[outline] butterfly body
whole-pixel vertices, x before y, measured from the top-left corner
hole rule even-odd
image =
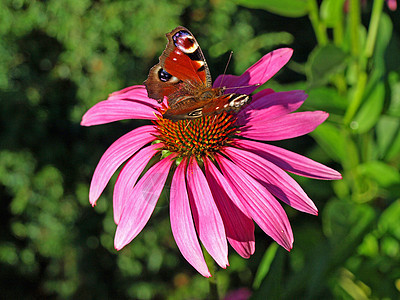
[[[148,96],[161,102],[167,96],[168,104],[168,108],[162,116],[175,121],[183,119],[192,119],[207,115],[217,114],[223,111],[237,111],[250,100],[250,96],[242,94],[225,94],[225,88],[221,87],[213,88],[210,72],[203,54],[199,45],[194,37],[188,29],[181,26],[166,34],[168,41],[166,48],[159,59],[159,63],[150,69],[148,78],[144,83],[148,92]]]

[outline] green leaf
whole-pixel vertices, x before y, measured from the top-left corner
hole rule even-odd
[[[316,109],[322,109],[331,112],[342,114],[345,110],[347,106],[347,100],[343,97],[338,94],[337,90],[329,87],[318,87],[308,90],[307,89],[308,97],[303,107],[308,109],[308,107]]]
[[[400,156],[400,130],[398,130],[397,133],[396,137],[394,138],[393,142],[387,152],[386,157],[385,155],[386,160],[398,159]]]
[[[270,270],[257,291],[255,291],[251,298],[252,300],[265,299],[267,294],[269,299],[280,299],[282,294],[282,285],[284,278],[284,264],[286,255],[286,251],[279,247],[277,247],[278,251],[276,251],[276,256],[274,252],[274,258],[271,265]]]
[[[400,228],[399,224],[400,208],[400,200],[396,200],[387,208],[385,210],[380,217],[378,224],[378,229],[381,235],[385,235],[388,232],[392,235],[396,237],[398,239],[400,239]]]
[[[379,120],[376,127],[376,136],[379,154],[380,158],[385,158],[388,152],[395,152],[400,153],[400,142],[395,143],[396,139],[400,140],[400,119],[397,117],[383,115]],[[395,148],[397,143],[397,151],[390,150],[394,147]]]
[[[388,187],[392,185],[400,183],[400,175],[397,169],[391,166],[390,166],[383,162],[379,161],[369,161],[358,166],[358,171],[363,175],[373,179],[382,187]]]
[[[385,70],[385,54],[390,41],[392,38],[393,25],[391,21],[389,16],[385,14],[382,14],[379,25],[374,52],[373,58],[374,62],[374,72],[376,68],[380,69]]]
[[[236,3],[242,6],[250,8],[263,9],[276,14],[287,17],[301,17],[307,15],[308,11],[308,0],[282,0],[278,1],[274,0],[235,0]]]
[[[388,77],[389,84],[391,93],[390,98],[390,103],[387,112],[388,114],[393,116],[400,117],[400,77],[398,73],[392,72],[391,72]]]
[[[253,286],[256,290],[260,285],[263,280],[268,273],[270,269],[272,261],[273,261],[276,254],[276,252],[279,246],[275,243],[272,243],[269,247],[265,253],[257,270],[257,271],[253,284]]]
[[[283,295],[272,299],[318,299],[335,298],[326,293],[326,282],[330,281],[339,268],[354,255],[358,246],[362,241],[365,235],[371,228],[375,219],[374,211],[370,206],[354,204],[353,202],[344,200],[334,200],[328,202],[323,212],[322,217],[324,224],[324,230],[329,239],[328,241],[322,241],[316,245],[310,245],[307,252],[307,262],[303,268],[293,275],[290,274],[291,278],[283,291]]]
[[[351,252],[354,251],[354,247],[349,247],[355,243],[360,242],[363,238],[359,235],[367,229],[370,225],[375,216],[374,210],[370,206],[363,204],[355,204],[354,202],[342,200],[330,201],[323,212],[324,231],[329,236],[331,243],[336,247],[335,251],[337,255],[342,252]],[[350,254],[347,253],[345,257]],[[341,259],[338,256],[337,259]]]
[[[311,134],[321,146],[334,160],[339,161],[343,160],[347,157],[346,148],[346,141],[339,130],[333,125],[328,123],[325,123],[320,125],[317,129],[312,132]]]
[[[367,97],[364,102],[359,111],[350,125],[355,132],[360,133],[364,133],[371,129],[378,121],[383,108],[384,101],[385,95],[385,89],[384,84],[381,80],[374,88],[370,89],[371,93],[367,93]]]
[[[347,55],[339,48],[332,44],[328,44],[328,45],[316,48],[310,55],[306,64],[306,74],[311,86],[323,85],[328,82],[331,77],[341,71],[345,68]]]
[[[343,8],[345,0],[325,0],[321,3],[320,12],[321,18],[324,22],[327,27],[330,28],[334,28],[337,23],[342,22]]]

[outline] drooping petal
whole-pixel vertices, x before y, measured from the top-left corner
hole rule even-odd
[[[188,192],[193,215],[198,234],[200,239],[207,251],[222,268],[226,268],[228,264],[228,250],[225,230],[221,216],[215,203],[210,189],[203,173],[194,158],[191,158],[188,164],[187,175]]]
[[[282,48],[273,51],[265,55],[257,62],[244,72],[241,76],[227,75],[221,75],[214,81],[213,87],[219,87],[224,86],[228,88],[226,92],[231,93],[249,94],[258,88],[258,84],[263,84],[276,74],[289,60],[292,55],[293,50],[289,48]]]
[[[335,170],[306,157],[282,148],[275,146],[254,141],[235,139],[233,145],[252,152],[268,160],[279,167],[287,171],[301,176],[324,180],[337,180],[342,178],[341,174]]]
[[[123,89],[119,91],[114,92],[110,94],[107,100],[120,100],[137,101],[147,105],[155,109],[159,108],[162,106],[156,100],[148,97],[148,94],[145,86],[143,85],[134,85],[136,86],[131,86]]]
[[[252,139],[256,139],[264,141],[272,141],[288,139],[304,135],[312,131],[327,119],[329,115],[327,112],[317,111],[310,112],[303,112],[293,113],[267,121],[260,119],[253,120],[249,119],[244,126],[240,128],[241,132],[237,135]]]
[[[216,204],[220,213],[225,226],[226,235],[229,242],[239,255],[245,258],[249,258],[254,253],[255,249],[254,224],[251,218],[247,217],[232,201],[224,190],[223,186],[228,185],[222,175],[210,160],[206,156],[204,160],[205,164],[206,177],[214,198]]]
[[[158,143],[159,144],[154,144],[142,149],[128,161],[122,169],[118,176],[114,189],[113,198],[113,202],[114,222],[118,224],[125,204],[137,180],[152,157],[157,153],[157,149],[161,148],[164,144]]]
[[[226,147],[224,152],[236,165],[261,182],[271,193],[284,202],[296,209],[305,212],[316,215],[318,211],[315,205],[303,190],[297,182],[284,171],[272,163],[253,153],[231,147]]]
[[[113,100],[114,101],[105,100],[98,103],[89,109],[82,118],[81,125],[84,126],[90,126],[108,123],[121,120],[128,119],[148,119],[152,120],[156,119],[156,115],[157,111],[149,106],[137,101]]]
[[[224,176],[239,198],[246,207],[252,218],[260,227],[263,231],[271,237],[279,244],[289,251],[292,247],[293,241],[293,233],[289,221],[285,212],[278,202],[268,191],[268,190],[240,168],[230,161],[217,153],[215,156],[223,173]]]
[[[248,120],[252,122],[261,121],[259,120],[265,121],[286,115],[298,109],[304,102],[307,96],[302,90],[295,91],[281,92],[275,92],[271,93],[267,90],[262,90],[254,95],[252,100],[249,105],[248,105],[238,113],[237,117],[238,121],[238,125],[245,125]]]
[[[155,140],[153,134],[157,133],[156,127],[148,125],[149,126],[143,126],[133,130],[127,134],[124,135],[114,142],[106,151],[101,158],[94,172],[90,186],[89,199],[90,203],[94,206],[98,198],[104,189],[111,177],[121,164],[131,156],[138,150],[151,141]]]
[[[214,165],[213,163],[206,158],[205,161],[208,165],[207,164],[208,171],[212,175],[214,179],[220,187],[223,187],[224,191],[229,198],[238,209],[249,219],[251,219],[251,215],[248,211],[246,207],[238,197],[236,193],[227,180]]]
[[[183,160],[177,168],[174,174],[171,185],[170,204],[170,217],[172,233],[179,249],[187,261],[201,274],[206,277],[211,277],[211,275],[206,264],[196,233],[194,225],[187,192],[185,177],[186,160]]]
[[[116,232],[114,243],[115,249],[119,250],[132,241],[137,236],[147,223],[154,209],[166,181],[172,162],[175,155],[170,155],[157,163],[147,171],[135,186],[125,204]]]

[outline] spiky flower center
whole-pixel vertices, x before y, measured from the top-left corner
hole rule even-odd
[[[165,145],[164,149],[177,154],[181,157],[187,157],[191,156],[200,157],[207,155],[211,155],[222,147],[226,146],[229,142],[229,138],[238,130],[234,125],[236,119],[233,115],[223,112],[219,114],[210,116],[204,116],[199,118],[187,120],[187,119],[174,122],[168,119],[160,118],[154,122],[159,133],[156,137]]]

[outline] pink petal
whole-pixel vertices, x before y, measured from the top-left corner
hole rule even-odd
[[[148,94],[146,89],[144,85],[134,85],[136,86],[131,86],[115,92],[109,95],[108,100],[124,100],[141,102],[153,108],[154,109],[160,108],[162,106],[156,100],[148,97]]]
[[[312,201],[294,179],[290,177],[287,173],[272,163],[253,153],[231,147],[226,147],[224,152],[236,165],[261,182],[273,195],[294,208],[298,210],[312,214],[318,214],[318,211],[315,205]]]
[[[397,8],[397,0],[387,0],[387,4],[390,10],[395,11]]]
[[[114,243],[115,249],[119,250],[132,241],[137,236],[147,223],[154,209],[163,188],[173,161],[174,156],[170,155],[157,163],[147,171],[135,186],[130,196],[127,200],[120,219],[116,232]]]
[[[90,126],[108,123],[121,120],[128,119],[148,119],[152,120],[156,119],[156,112],[158,115],[158,111],[140,102],[135,101],[115,100],[111,101],[105,100],[98,103],[89,109],[82,118],[81,125],[84,126]]]
[[[328,113],[320,111],[315,111],[311,112],[307,111],[308,112],[299,112],[290,114],[267,121],[260,119],[254,119],[256,120],[249,119],[244,127],[240,128],[241,132],[237,134],[247,138],[267,141],[272,141],[288,139],[304,135],[312,131],[327,119],[329,115]]]
[[[206,264],[196,233],[190,208],[188,195],[187,193],[184,173],[186,166],[186,160],[183,160],[177,168],[174,174],[171,185],[170,206],[170,216],[172,233],[179,249],[187,261],[201,274],[206,277],[211,277],[211,275]]]
[[[216,153],[216,158],[222,171],[230,186],[234,189],[236,194],[245,206],[251,215],[252,219],[257,223],[264,232],[270,236],[279,244],[289,251],[292,247],[293,241],[293,233],[289,221],[285,212],[274,197],[259,183],[240,168],[227,159]]]
[[[289,48],[282,48],[273,51],[265,55],[257,62],[244,72],[241,76],[225,75],[220,76],[214,81],[213,87],[221,87],[221,81],[224,87],[228,87],[227,92],[230,93],[249,94],[258,88],[258,85],[263,84],[276,74],[289,60],[292,56],[293,50]],[[245,87],[243,86],[254,85],[250,87]]]
[[[153,126],[148,125],[137,128],[126,134],[113,143],[106,151],[101,158],[94,172],[90,187],[89,197],[90,203],[94,206],[98,198],[104,189],[111,177],[121,164],[131,156],[138,150],[148,143],[155,140],[154,134],[157,134],[157,129]]]
[[[118,176],[116,183],[114,187],[113,202],[114,220],[116,224],[118,224],[125,204],[130,195],[137,180],[152,157],[157,153],[159,148],[163,146],[163,144],[159,143],[158,144],[154,144],[142,149],[128,161],[122,169]]]
[[[227,185],[226,180],[210,160],[206,156],[204,160],[205,164],[206,177],[214,198],[216,204],[221,215],[225,227],[227,238],[232,247],[236,250],[238,254],[245,258],[249,258],[254,253],[255,249],[254,224],[251,218],[247,217],[232,201],[224,190],[223,186]]]
[[[189,162],[186,176],[187,180],[189,197],[192,210],[193,216],[199,237],[207,251],[222,268],[226,268],[229,264],[227,255],[228,251],[226,236],[223,222],[221,216],[215,203],[212,194],[205,177],[194,158],[191,158]]]
[[[298,109],[304,102],[307,96],[302,90],[294,91],[272,93],[267,90],[262,90],[254,95],[252,101],[243,109],[237,115],[238,120],[238,125],[244,125],[250,120],[254,122],[262,120],[265,121],[286,115]]]
[[[325,180],[335,180],[343,178],[340,173],[324,165],[314,161],[306,157],[279,147],[254,141],[234,139],[234,145],[252,152],[268,160],[284,170],[301,176]]]

